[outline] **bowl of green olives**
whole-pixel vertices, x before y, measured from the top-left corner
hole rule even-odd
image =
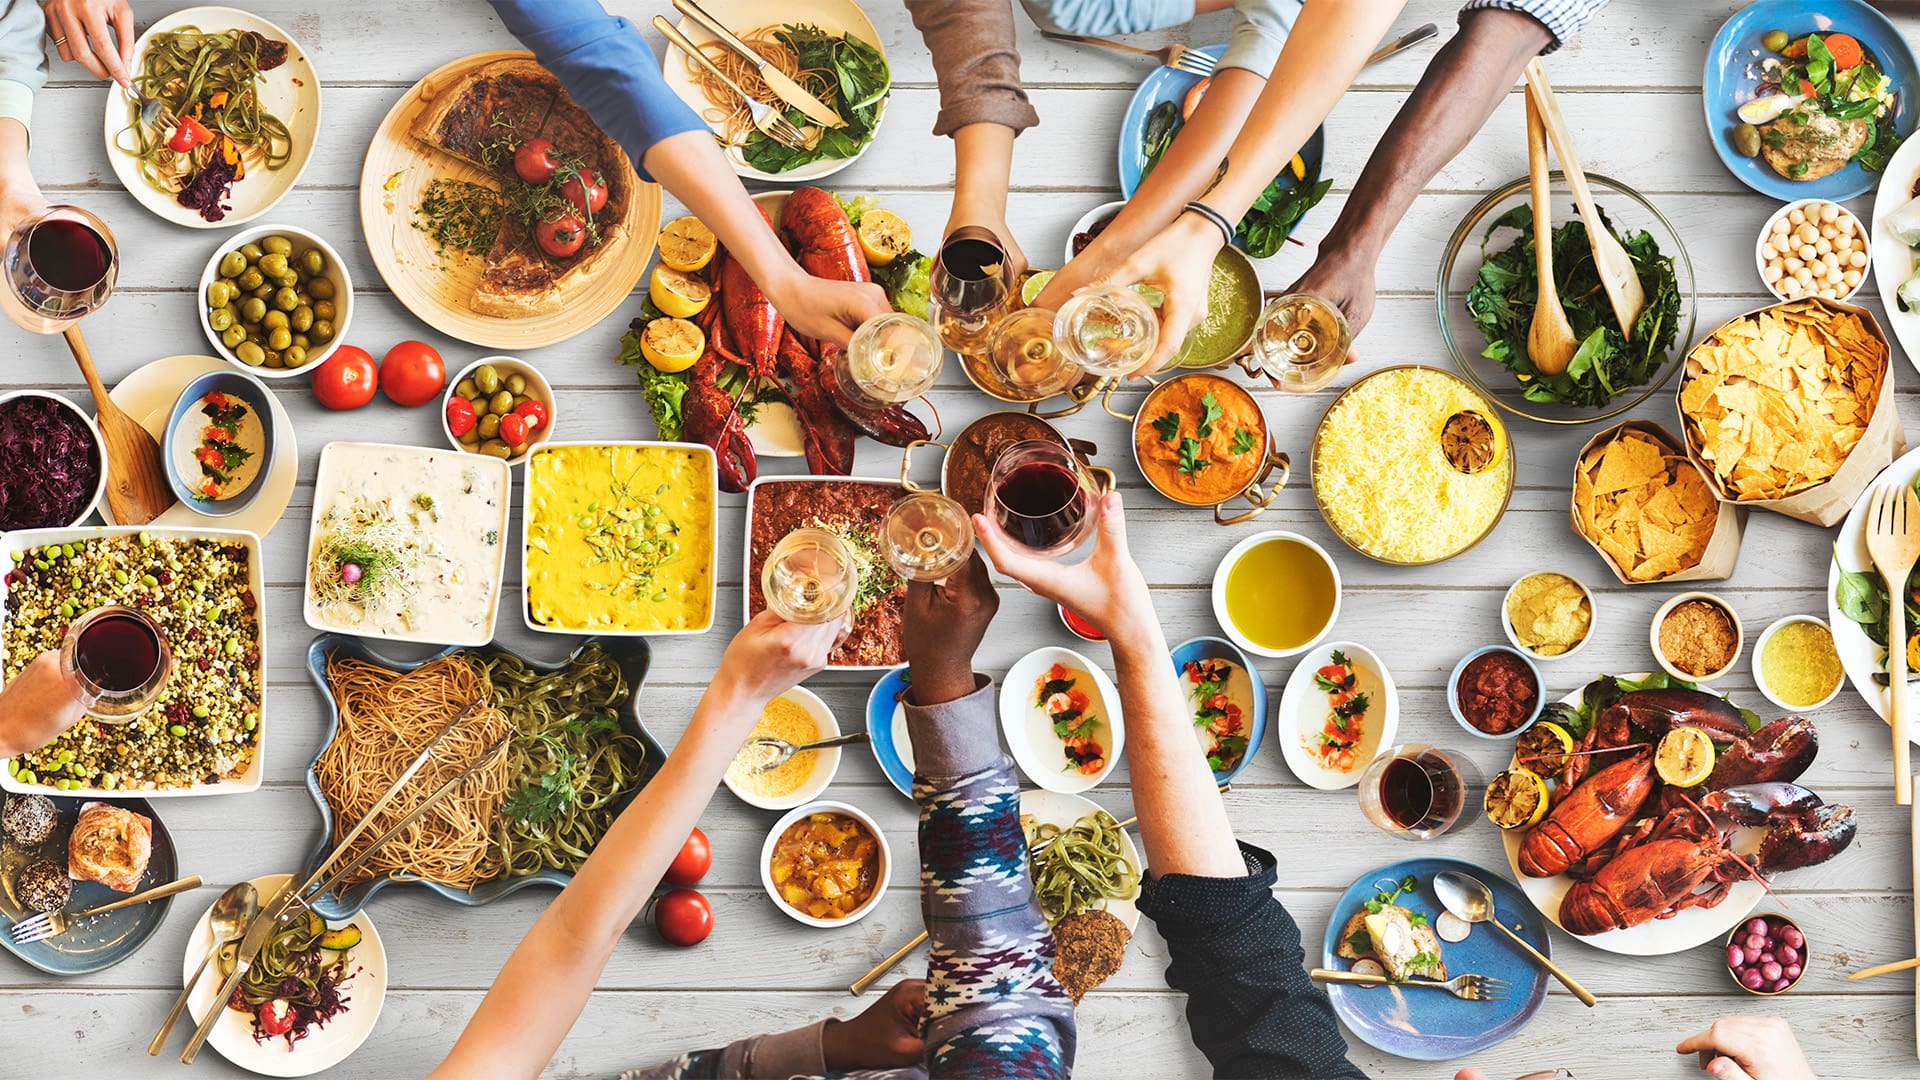
[[[352,307],[352,288],[344,262],[333,248],[314,233],[289,225],[266,225],[243,230],[222,243],[207,264],[200,282],[201,324],[220,357],[264,379],[285,378],[312,371],[345,339]]]
[[[524,461],[531,449],[551,437],[554,419],[554,396],[550,383],[529,364],[508,356],[487,356],[467,366],[455,376],[443,398],[443,429],[450,444],[459,450],[503,458],[510,466]]]

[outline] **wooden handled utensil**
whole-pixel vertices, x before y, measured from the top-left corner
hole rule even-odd
[[[1920,956],[1908,959],[1877,965],[1849,974],[1846,978],[1850,981],[1858,980],[1920,967]]]
[[[1594,204],[1585,174],[1579,163],[1569,130],[1554,98],[1541,62],[1536,58],[1526,66],[1527,93],[1537,109],[1586,227],[1599,275],[1624,336],[1631,341],[1635,324],[1646,303],[1645,294],[1630,257],[1619,242],[1606,227]]]
[[[1577,348],[1572,329],[1558,295],[1553,270],[1550,175],[1545,131],[1531,94],[1525,96],[1525,107],[1531,202],[1538,282],[1536,300],[1528,338],[1528,354],[1535,368],[1543,374],[1556,375],[1566,371]]]
[[[171,507],[175,501],[166,477],[158,443],[143,426],[114,403],[99,376],[78,323],[65,328],[64,335],[92,395],[99,425],[106,448],[107,500],[117,525],[139,525],[148,523]]]
[[[1864,532],[1868,552],[1887,587],[1889,596],[1897,599],[1905,595],[1905,585],[1920,555],[1920,500],[1908,484],[1882,484],[1872,491]],[[1889,675],[1888,720],[1891,727],[1896,802],[1900,805],[1912,804],[1912,781],[1909,739],[1906,642],[1907,634],[1905,604],[1889,603],[1888,668]]]

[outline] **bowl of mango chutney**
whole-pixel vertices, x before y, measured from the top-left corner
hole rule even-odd
[[[529,452],[523,506],[523,617],[530,630],[552,633],[648,636],[702,633],[711,627],[715,610],[717,465],[712,449],[696,444],[658,442],[547,442]]]

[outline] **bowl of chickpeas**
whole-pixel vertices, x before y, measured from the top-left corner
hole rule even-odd
[[[270,379],[291,377],[316,369],[346,337],[352,305],[352,286],[344,263],[333,248],[314,233],[289,225],[267,225],[246,229],[225,240],[213,253],[200,280],[201,324],[219,356],[257,376]]]
[[[1835,202],[1811,198],[1788,203],[1775,212],[1762,229],[1756,249],[1756,262],[1766,288],[1781,301],[1812,297],[1847,302],[1865,284],[1871,264],[1868,232],[1856,216]]]
[[[550,438],[554,419],[554,395],[549,382],[530,365],[508,356],[489,356],[472,363],[457,374],[443,397],[443,429],[451,446],[464,451],[503,458],[512,466],[524,461],[531,449]]]

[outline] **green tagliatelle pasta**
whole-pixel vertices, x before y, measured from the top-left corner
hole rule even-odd
[[[642,786],[657,763],[648,762],[646,744],[621,726],[616,714],[632,694],[620,665],[597,645],[587,645],[565,668],[543,673],[511,653],[482,655],[493,689],[495,703],[515,725],[508,796],[496,830],[506,877],[523,876],[547,868],[573,872],[583,864],[628,797]]]
[[[1108,899],[1130,899],[1138,893],[1139,870],[1126,858],[1122,841],[1123,831],[1109,814],[1100,812],[1082,817],[1066,828],[1050,824],[1031,825],[1027,831],[1030,848],[1031,876],[1044,914],[1050,924],[1093,908]]]
[[[232,138],[256,163],[277,171],[292,158],[292,138],[286,123],[261,107],[257,92],[262,70],[261,48],[267,39],[243,29],[205,32],[186,26],[153,36],[142,54],[132,87],[139,93],[162,103],[168,116],[189,116],[197,105],[203,110],[197,117],[206,128]],[[196,170],[198,161],[219,149],[209,143],[189,154],[177,154],[166,145],[171,132],[164,122],[142,124],[140,103],[129,101],[129,123],[116,145],[139,159],[141,175],[157,190],[170,194],[179,190],[182,179]],[[228,95],[222,104],[211,105],[216,94]]]

